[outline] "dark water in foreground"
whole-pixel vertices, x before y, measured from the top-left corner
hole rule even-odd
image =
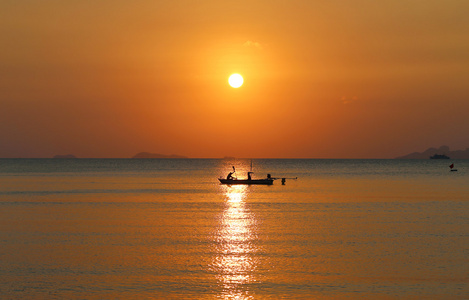
[[[215,178],[230,171],[232,165],[236,166],[241,178],[249,168],[249,160],[186,160],[78,159],[72,160],[34,159],[2,159],[0,163],[0,299],[469,299],[469,160],[454,160],[459,172],[449,172],[448,161],[418,160],[253,160],[255,177],[264,177],[266,173],[281,177],[299,177],[296,181],[289,179],[284,187],[278,180],[271,186],[222,186]]]

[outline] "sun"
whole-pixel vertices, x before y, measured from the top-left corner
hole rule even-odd
[[[243,85],[244,80],[242,76],[239,74],[231,74],[228,80],[230,86],[234,88],[238,88]]]

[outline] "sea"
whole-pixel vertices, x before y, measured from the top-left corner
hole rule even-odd
[[[469,160],[434,160],[220,159],[0,159],[0,299],[469,299]],[[280,179],[270,186],[252,185],[223,185],[216,179],[235,169],[238,178],[245,178],[252,165],[253,178],[265,178],[267,174],[277,178],[287,178],[284,185]],[[451,162],[458,171],[449,171]]]

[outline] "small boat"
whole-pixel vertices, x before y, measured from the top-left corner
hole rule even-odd
[[[239,179],[235,176],[236,172],[234,165],[233,168],[233,172],[230,172],[226,178],[221,177],[217,179],[222,183],[220,184],[235,185],[272,185],[275,178],[272,178],[270,174],[267,174],[267,178],[263,179],[252,179],[251,176],[254,172],[247,172],[247,179]],[[252,169],[252,161],[251,163],[251,171]]]
[[[448,167],[450,167],[450,171],[454,172],[455,171],[459,171],[456,169],[454,169],[454,164],[452,164]]]
[[[270,178],[260,179],[239,179],[233,178],[229,179],[223,178],[218,178],[221,184],[235,185],[239,184],[244,185],[272,185],[274,180],[275,179]]]
[[[432,156],[430,156],[430,159],[450,159],[450,157],[449,157],[444,154],[436,154]]]

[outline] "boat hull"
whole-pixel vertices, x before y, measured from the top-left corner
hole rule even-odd
[[[250,179],[252,180],[244,179],[227,179],[219,178],[219,180],[221,184],[235,185],[272,185],[273,183],[273,179]]]

